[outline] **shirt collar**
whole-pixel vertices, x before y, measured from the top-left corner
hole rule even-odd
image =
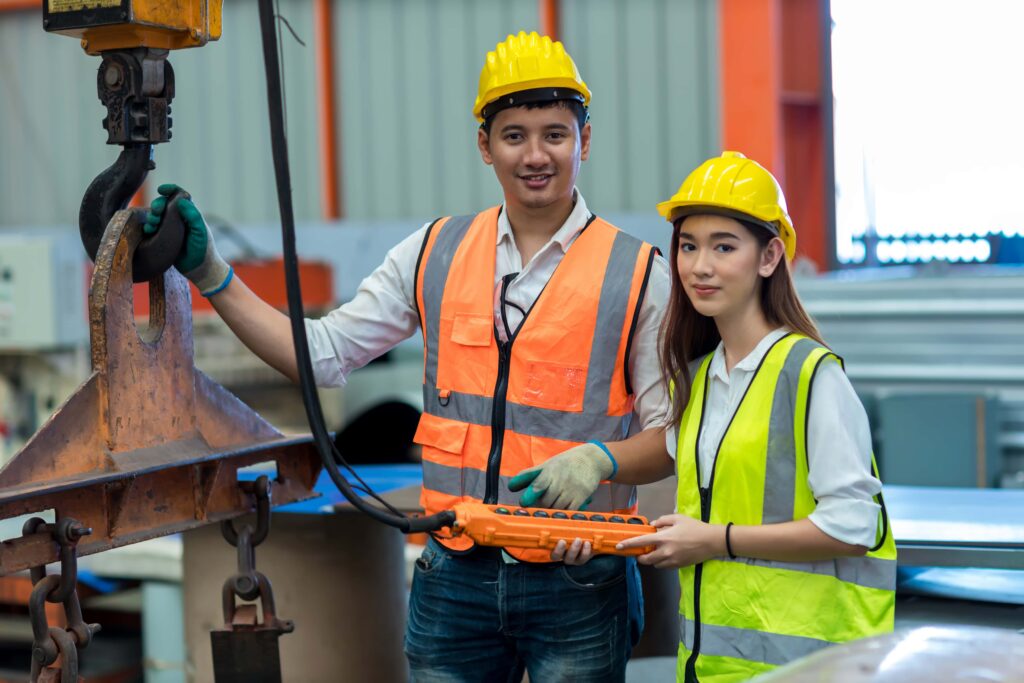
[[[574,187],[575,204],[573,209],[565,221],[548,242],[557,242],[565,253],[578,235],[587,224],[591,215],[582,194]],[[514,238],[508,218],[505,204],[503,202],[498,220],[498,227],[496,244],[500,244],[504,239],[514,243]]]
[[[733,369],[751,372],[756,370],[771,347],[789,332],[786,328],[778,328],[766,334],[750,353],[736,364]],[[709,370],[711,375],[727,383],[729,379],[726,370],[724,343],[720,342],[715,350]]]

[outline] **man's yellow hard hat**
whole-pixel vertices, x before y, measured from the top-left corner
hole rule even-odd
[[[562,43],[534,32],[528,34],[521,31],[517,36],[510,35],[492,51],[488,53],[480,75],[478,93],[472,111],[479,123],[502,109],[540,101],[573,100],[581,102],[585,107],[589,105],[591,93]]]
[[[709,159],[688,175],[675,195],[670,200],[657,204],[659,213],[673,223],[684,216],[702,213],[721,214],[760,225],[781,238],[784,243],[787,259],[792,260],[795,254],[796,236],[782,189],[773,175],[758,163],[735,151],[724,151],[721,156]]]

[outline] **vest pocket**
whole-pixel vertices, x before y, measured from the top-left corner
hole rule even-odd
[[[587,367],[546,361],[530,361],[525,362],[526,376],[519,401],[523,404],[543,408],[571,412],[582,412],[586,383]]]
[[[429,462],[450,467],[462,468],[462,453],[469,428],[469,424],[435,416],[428,413],[423,413],[413,438],[414,443],[419,444],[422,448],[422,458],[424,462]],[[428,472],[424,470],[425,478]]]
[[[466,346],[490,346],[493,335],[493,317],[478,315],[457,313],[452,321],[451,336],[452,341],[458,344]]]

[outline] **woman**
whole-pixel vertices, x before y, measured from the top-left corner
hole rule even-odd
[[[617,466],[616,481],[639,481],[674,456],[678,478],[677,513],[654,521],[657,533],[634,538],[618,547],[655,546],[639,562],[680,569],[681,611],[678,681],[713,683],[744,680],[827,645],[893,630],[895,548],[875,475],[866,415],[835,355],[826,347],[795,292],[788,264],[795,252],[795,235],[780,186],[767,170],[737,152],[725,152],[691,172],[674,198],[659,205],[659,211],[674,225],[671,257],[676,270],[663,337],[662,361],[673,392],[673,418],[665,444],[649,438],[623,442],[613,451]],[[560,548],[567,562],[586,559],[577,547]]]

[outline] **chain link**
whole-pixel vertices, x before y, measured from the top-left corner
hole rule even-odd
[[[77,542],[93,531],[72,518],[61,519],[55,524],[48,524],[42,518],[32,517],[23,525],[23,535],[27,536],[42,533],[49,534],[59,545],[60,574],[47,575],[45,565],[31,568],[30,575],[34,587],[29,599],[29,614],[33,635],[31,677],[33,683],[56,682],[58,672],[60,683],[78,683],[78,650],[88,646],[94,634],[100,630],[100,624],[85,624],[77,591]],[[46,602],[62,604],[68,626],[63,629],[49,626],[46,614]],[[59,659],[61,663],[59,668],[47,668]]]

